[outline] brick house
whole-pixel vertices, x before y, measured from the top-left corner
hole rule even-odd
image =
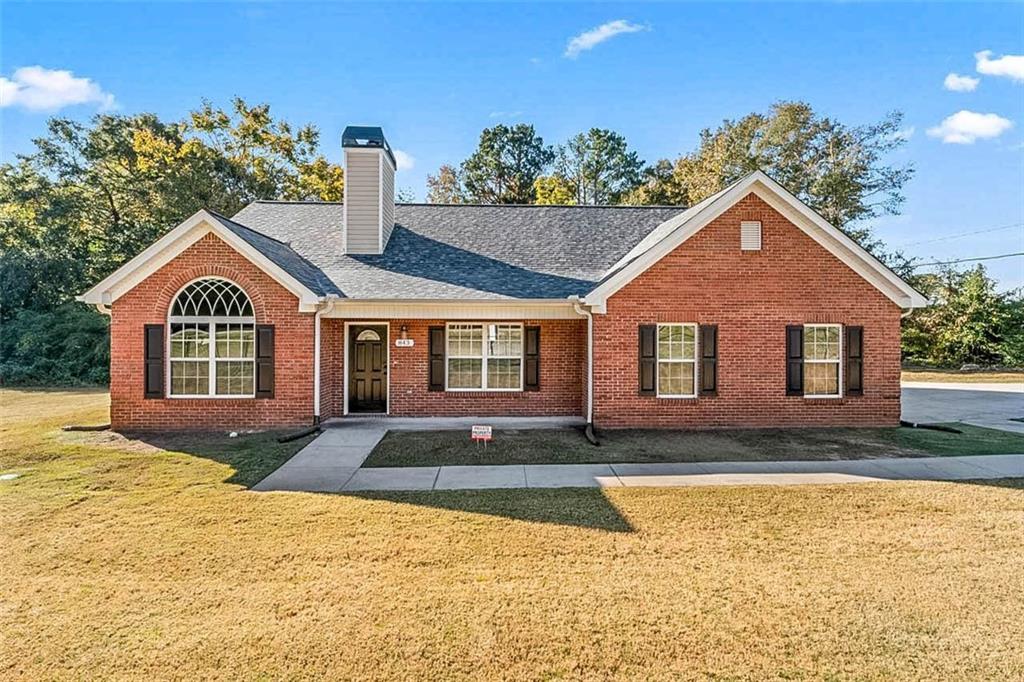
[[[692,207],[533,206],[394,204],[394,156],[379,128],[347,128],[343,136],[346,172],[344,203],[255,201],[230,219],[201,210],[79,298],[111,316],[111,416],[114,429],[284,426],[374,411],[399,416],[578,415],[600,427],[709,428],[731,426],[896,425],[900,414],[900,318],[904,311],[927,303],[921,294],[766,175],[758,171]]]

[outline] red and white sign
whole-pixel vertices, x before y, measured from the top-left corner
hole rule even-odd
[[[475,441],[491,441],[493,437],[492,426],[486,425],[473,425],[471,428],[471,439]]]

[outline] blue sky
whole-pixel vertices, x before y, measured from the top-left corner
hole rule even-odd
[[[875,221],[877,234],[891,245],[930,261],[1024,251],[1024,75],[1024,4],[932,4],[372,4],[4,4],[0,6],[0,75],[4,89],[0,156],[5,162],[28,150],[52,113],[85,119],[102,108],[180,118],[205,97],[225,106],[232,95],[271,104],[274,115],[319,126],[327,156],[340,161],[340,133],[346,124],[381,124],[393,146],[410,156],[396,183],[423,198],[425,176],[444,162],[457,163],[473,150],[480,130],[498,122],[531,122],[550,143],[594,126],[616,129],[649,161],[692,150],[701,129],[787,99],[803,99],[823,113],[850,124],[878,121],[888,110],[903,110],[909,142],[891,161],[913,163],[918,172],[907,188],[903,215]],[[1003,288],[1024,286],[1024,258],[987,262]],[[951,235],[980,230],[984,233],[949,239]],[[70,70],[74,77],[51,74],[51,70]]]

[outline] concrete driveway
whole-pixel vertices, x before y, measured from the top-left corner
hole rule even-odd
[[[959,421],[974,425],[1024,433],[1024,423],[1011,421],[1011,418],[1024,418],[1024,383],[1018,384],[949,383],[907,382],[902,385],[902,418],[907,421],[927,423]]]

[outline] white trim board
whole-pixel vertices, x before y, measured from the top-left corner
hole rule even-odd
[[[485,320],[519,319],[524,320],[560,319],[584,319],[574,308],[570,300],[436,300],[397,299],[389,300],[340,299],[331,311],[323,314],[323,318],[374,319]]]
[[[213,233],[299,299],[299,312],[314,312],[320,299],[317,295],[233,232],[222,225],[218,219],[206,210],[200,210],[119,268],[113,273],[77,298],[81,302],[95,305],[100,304],[108,306],[208,234]]]
[[[923,307],[929,303],[926,298],[840,230],[829,223],[762,171],[755,171],[740,181],[658,226],[652,233],[609,270],[603,282],[585,296],[585,302],[597,312],[605,312],[608,298],[667,255],[750,193],[755,194],[898,305],[904,308]]]

